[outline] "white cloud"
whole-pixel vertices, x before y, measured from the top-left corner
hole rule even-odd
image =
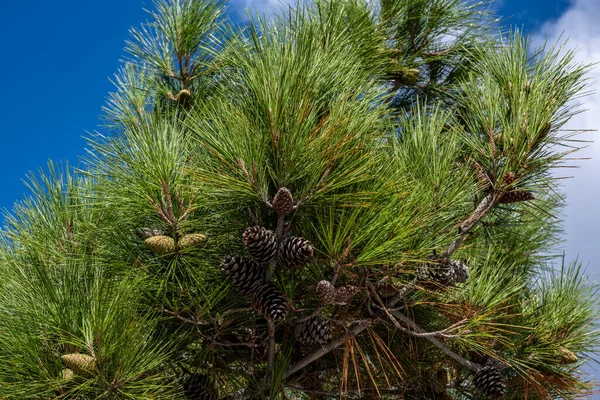
[[[230,0],[228,3],[230,7],[238,12],[245,17],[245,11],[249,10],[253,12],[256,11],[262,14],[275,14],[291,5],[293,6],[297,4],[297,0]]]
[[[588,132],[578,138],[597,141],[576,154],[575,157],[592,157],[592,160],[576,162],[582,166],[578,169],[566,169],[558,170],[560,176],[574,176],[574,178],[563,181],[567,197],[565,221],[567,259],[573,259],[579,255],[579,260],[588,266],[588,273],[596,279],[600,278],[600,263],[597,259],[600,246],[600,136],[600,132]],[[541,46],[547,38],[549,44],[568,40],[566,48],[577,49],[575,61],[587,64],[600,62],[600,0],[574,0],[569,8],[557,19],[546,23],[532,37],[532,44]],[[573,118],[567,125],[566,129],[600,129],[600,65],[591,70],[591,88],[597,92],[582,99],[583,108],[589,110]]]
[[[596,141],[577,154],[581,157],[591,157],[591,160],[580,162],[581,168],[567,171],[564,175],[571,175],[575,178],[566,180],[564,185],[567,195],[567,206],[565,212],[566,247],[567,259],[572,259],[578,256],[580,261],[587,265],[587,273],[595,283],[600,283],[600,260],[598,260],[598,251],[600,247],[600,136],[600,132],[591,132],[581,135],[581,139]],[[533,45],[542,45],[547,38],[550,44],[568,38],[567,47],[577,49],[576,58],[578,62],[589,64],[600,62],[600,0],[574,0],[570,7],[556,20],[547,22],[532,38]],[[591,129],[600,130],[600,64],[591,71],[592,89],[597,92],[581,100],[588,111],[573,118],[566,126],[571,129]],[[594,379],[598,379],[600,364],[593,362],[584,367],[584,371]],[[593,399],[600,399],[600,395],[594,394]]]

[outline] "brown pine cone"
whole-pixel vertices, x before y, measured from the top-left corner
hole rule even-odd
[[[348,303],[348,302],[354,295],[360,291],[358,287],[351,285],[344,285],[346,286],[341,286],[335,289],[335,294],[334,303],[340,305],[344,305]]]
[[[534,195],[530,192],[525,190],[519,189],[511,190],[503,193],[498,201],[499,204],[508,204],[520,202],[529,201],[534,199]]]
[[[286,268],[299,268],[306,264],[313,255],[314,253],[314,249],[306,239],[299,237],[289,237],[280,244],[277,259],[279,265]]]
[[[275,234],[271,231],[259,226],[247,227],[242,236],[242,239],[252,257],[259,263],[268,263],[274,259],[277,253],[278,246]]]
[[[335,302],[335,297],[336,293],[334,286],[329,281],[323,280],[318,283],[316,291],[319,300],[319,303],[323,305],[332,304]]]
[[[280,216],[284,216],[293,210],[294,203],[292,195],[289,189],[282,187],[278,191],[274,198],[273,197],[272,206],[273,210]]]

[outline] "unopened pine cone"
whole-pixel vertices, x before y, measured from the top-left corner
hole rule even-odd
[[[95,358],[91,356],[86,354],[76,353],[72,353],[61,356],[61,358],[65,365],[76,374],[83,377],[91,377],[99,372],[98,371]]]
[[[278,322],[284,319],[287,313],[289,307],[288,306],[287,299],[283,293],[271,282],[265,282],[265,283],[257,287],[253,294],[252,302],[255,310],[264,316],[264,317],[273,321]]]
[[[329,321],[326,320],[320,317],[313,317],[308,320],[296,326],[294,332],[296,338],[300,344],[308,346],[327,344],[332,340],[332,335]]]
[[[313,247],[311,245],[306,239],[299,237],[289,237],[280,244],[278,251],[277,260],[279,265],[286,268],[297,268],[301,267],[307,263],[314,253]]]
[[[247,227],[242,236],[242,239],[252,257],[259,263],[268,263],[274,259],[277,253],[278,246],[275,234],[271,231],[259,226]]]
[[[181,250],[196,247],[201,243],[206,240],[206,236],[202,234],[198,233],[194,233],[190,234],[184,234],[178,241],[178,245]]]
[[[558,357],[560,361],[561,364],[565,365],[577,363],[579,359],[575,353],[564,347],[560,347],[559,351],[558,352]]]
[[[530,192],[525,190],[518,189],[516,190],[511,190],[503,193],[498,201],[499,204],[507,204],[520,202],[529,201],[534,199],[534,195]]]
[[[347,304],[350,299],[357,293],[361,290],[357,287],[352,285],[345,285],[339,287],[335,289],[334,303],[339,305],[343,305]]]
[[[332,304],[335,302],[335,288],[331,282],[323,280],[318,283],[316,288],[317,296],[319,300],[319,303],[323,305]]]
[[[69,380],[73,378],[74,378],[75,374],[74,371],[68,368],[66,368],[61,371],[61,378],[64,380]]]
[[[500,399],[504,397],[505,393],[505,384],[504,379],[500,371],[495,366],[486,366],[479,369],[475,374],[473,381],[475,388],[488,397],[496,399]]]
[[[244,294],[249,295],[253,294],[255,290],[267,280],[265,268],[263,266],[252,260],[237,256],[226,256],[221,265],[221,269],[228,279],[238,290]]]
[[[281,187],[278,191],[273,199],[272,204],[273,209],[278,215],[282,216],[286,215],[293,210],[294,203],[292,194],[291,194],[290,190],[285,187]]]
[[[175,252],[175,244],[174,239],[168,236],[162,235],[154,236],[147,238],[144,242],[155,254],[160,255],[170,254]]]

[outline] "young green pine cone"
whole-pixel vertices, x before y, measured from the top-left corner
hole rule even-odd
[[[335,289],[331,282],[325,280],[321,280],[323,281],[318,282],[316,290],[319,301],[319,303],[323,305],[332,304],[335,302]]]
[[[501,373],[495,366],[486,366],[479,369],[475,374],[473,381],[474,386],[483,394],[491,398],[498,399],[503,398],[505,394],[505,383]]]
[[[64,380],[68,380],[72,379],[75,375],[75,374],[72,369],[66,368],[61,371],[61,378]]]
[[[310,244],[306,239],[299,237],[289,237],[281,243],[278,250],[277,259],[279,265],[286,268],[297,268],[301,267],[307,263],[314,253],[313,247]]]
[[[78,353],[72,353],[61,356],[61,358],[65,365],[76,374],[83,377],[91,377],[98,373],[98,371],[95,358],[89,355]]]
[[[154,236],[147,238],[144,242],[150,249],[154,254],[161,255],[171,254],[175,252],[175,244],[174,239],[168,236],[162,235]]]
[[[186,234],[179,238],[178,243],[179,248],[183,250],[186,249],[196,247],[201,243],[206,240],[206,236],[202,234],[196,233],[191,234]]]
[[[281,291],[271,282],[266,282],[260,286],[257,287],[253,294],[253,303],[254,309],[266,318],[276,322],[278,322],[284,319],[287,313],[289,307],[288,306],[287,299]]]
[[[226,256],[221,265],[221,269],[228,279],[238,290],[244,294],[249,295],[253,294],[255,290],[267,280],[265,268],[256,262],[239,256]]]
[[[278,215],[282,216],[286,215],[293,210],[294,203],[292,195],[289,189],[282,187],[278,191],[273,199],[272,204],[273,209]]]
[[[271,231],[259,226],[247,227],[242,236],[242,239],[252,257],[259,263],[268,263],[274,259],[277,253],[278,246],[275,234]]]
[[[557,355],[559,359],[561,364],[565,365],[577,363],[579,360],[578,356],[574,353],[568,349],[564,347],[560,347],[560,348]]]
[[[313,317],[303,323],[297,325],[294,330],[295,337],[300,344],[308,346],[326,344],[332,340],[332,335],[329,321],[319,317]]]

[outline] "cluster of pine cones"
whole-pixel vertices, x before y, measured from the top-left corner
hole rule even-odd
[[[285,296],[268,277],[268,264],[273,263],[278,267],[284,269],[297,269],[306,264],[314,254],[314,249],[308,241],[301,237],[277,235],[272,231],[260,226],[250,226],[243,231],[242,239],[252,259],[239,256],[226,256],[221,265],[221,270],[228,278],[231,283],[241,292],[252,297],[252,302],[255,310],[274,322],[278,322],[284,319],[289,308],[287,300]],[[281,188],[273,199],[272,207],[279,216],[284,216],[293,210],[293,199],[289,190],[285,188]]]

